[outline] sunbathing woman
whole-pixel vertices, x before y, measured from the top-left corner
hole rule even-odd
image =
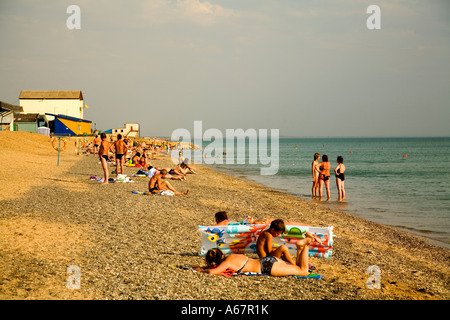
[[[250,258],[242,254],[231,254],[226,257],[221,250],[216,248],[208,251],[205,258],[208,266],[204,268],[200,267],[194,267],[195,270],[215,275],[244,272],[248,272],[261,273],[265,275],[278,276],[294,275],[305,276],[308,274],[309,251],[309,246],[314,240],[308,237],[296,242],[297,249],[296,264],[291,264],[271,256],[259,259]]]

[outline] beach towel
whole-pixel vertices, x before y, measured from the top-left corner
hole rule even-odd
[[[244,224],[242,225],[214,226],[198,226],[198,230],[201,240],[200,256],[205,256],[207,251],[214,248],[218,248],[222,250],[224,254],[235,253],[256,253],[256,242],[259,235],[265,230],[269,228],[269,224]],[[310,256],[327,258],[331,258],[333,242],[333,226],[325,227],[317,227],[293,225],[286,225],[286,232],[278,237],[274,237],[273,247],[285,245],[292,255],[296,255],[296,247],[295,242],[304,238],[305,232],[310,232],[316,235],[322,241],[322,245],[314,242],[310,245],[309,252]]]
[[[174,196],[174,192],[173,192],[169,190],[162,190],[158,193],[152,193],[148,191],[132,191],[133,194],[150,195],[163,195]]]
[[[134,180],[130,179],[131,178],[124,176],[126,177],[120,177],[120,180],[119,177],[120,176],[119,174],[117,179],[111,178],[108,179],[108,183],[125,182],[135,182]],[[91,176],[90,179],[98,182],[104,182],[104,178],[95,176]]]

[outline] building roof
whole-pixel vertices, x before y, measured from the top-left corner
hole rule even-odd
[[[16,114],[15,117],[14,121],[17,122],[36,122],[39,116],[39,114],[37,113],[31,113],[29,114]]]
[[[0,114],[4,114],[14,112],[23,112],[23,108],[20,106],[13,105],[0,101]]]
[[[19,96],[19,99],[74,99],[83,100],[82,92],[80,90],[70,91],[49,91],[27,90],[22,90]]]
[[[55,116],[53,117],[57,118],[64,119],[77,122],[81,122],[92,123],[92,121],[79,118],[77,118],[69,116],[59,114],[45,113],[45,115]]]

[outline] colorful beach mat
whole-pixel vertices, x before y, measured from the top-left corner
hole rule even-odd
[[[200,234],[201,241],[200,256],[205,256],[207,251],[214,248],[220,248],[225,254],[234,253],[256,253],[256,242],[259,235],[265,230],[269,228],[269,224],[245,224],[243,225],[213,226],[198,226],[198,230]],[[286,232],[274,239],[273,247],[285,245],[292,255],[296,255],[296,247],[295,242],[304,238],[305,232],[311,232],[321,239],[322,245],[315,242],[310,245],[309,254],[310,256],[327,258],[331,258],[333,243],[333,232],[334,226],[324,227],[317,227],[293,225],[286,225]]]

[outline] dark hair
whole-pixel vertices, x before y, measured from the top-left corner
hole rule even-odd
[[[282,231],[284,232],[286,228],[285,229],[285,224],[283,220],[279,219],[277,219],[272,221],[269,228],[273,229],[275,231]]]
[[[122,139],[122,135],[120,134],[118,134],[117,137],[118,140]]]
[[[323,155],[322,157],[322,161],[327,162],[328,160],[328,156],[327,155]]]
[[[337,162],[339,163],[343,163],[343,157],[342,156],[338,156],[337,158]]]
[[[210,249],[206,254],[205,259],[208,266],[209,267],[213,268],[218,266],[219,265],[225,260],[225,256],[221,250],[217,248],[213,248],[215,249]]]
[[[227,212],[225,211],[220,211],[215,214],[215,218],[217,222],[222,222],[220,221],[228,220]]]
[[[101,137],[102,139],[106,139],[107,135],[106,137],[106,133],[101,133]]]

